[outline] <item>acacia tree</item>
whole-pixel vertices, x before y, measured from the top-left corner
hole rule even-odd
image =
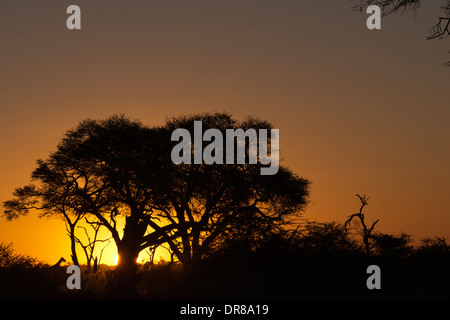
[[[236,229],[257,231],[259,223],[278,225],[285,223],[288,215],[297,215],[306,203],[308,182],[282,166],[275,176],[261,176],[257,165],[240,164],[236,165],[175,165],[171,160],[170,153],[173,146],[170,136],[175,127],[191,127],[194,120],[203,120],[205,125],[213,126],[223,131],[227,128],[239,126],[269,126],[266,122],[253,120],[239,123],[226,114],[203,114],[194,116],[168,120],[165,126],[150,128],[137,121],[132,121],[122,116],[114,116],[104,120],[84,120],[74,129],[67,132],[55,151],[45,160],[40,160],[32,176],[34,184],[24,187],[35,192],[23,193],[24,188],[17,188],[15,199],[4,203],[6,214],[16,217],[27,213],[30,205],[50,216],[56,212],[56,204],[63,202],[72,212],[86,215],[92,221],[107,228],[117,247],[119,258],[116,273],[118,291],[125,294],[134,292],[136,262],[139,252],[147,248],[166,243],[183,264],[190,265],[208,251],[215,240],[228,236]],[[121,216],[125,218],[125,225],[122,234],[117,228],[116,220]]]
[[[145,236],[152,212],[151,199],[157,183],[152,178],[155,172],[160,166],[154,164],[157,155],[154,136],[154,131],[138,122],[129,120],[122,116],[114,116],[102,121],[87,120],[81,122],[76,128],[67,132],[55,151],[45,160],[38,160],[37,166],[32,175],[33,184],[16,190],[15,199],[5,202],[5,214],[14,218],[27,213],[30,206],[39,209],[46,215],[51,216],[58,212],[60,202],[73,213],[81,213],[107,228],[118,249],[119,260],[116,272],[116,287],[118,292],[129,293],[134,291],[134,278],[137,258],[142,246],[156,244],[165,234],[154,232]],[[126,218],[126,222],[122,237],[116,223],[120,215]],[[34,192],[23,192],[27,190]]]
[[[240,237],[250,241],[256,241],[275,229],[285,226],[302,211],[307,202],[308,190],[308,181],[296,175],[286,167],[281,166],[276,175],[260,175],[261,163],[254,164],[244,163],[225,164],[225,153],[222,153],[222,164],[174,164],[170,162],[169,170],[165,175],[164,183],[160,187],[164,197],[157,208],[160,217],[178,226],[179,237],[171,237],[168,244],[179,260],[188,268],[199,261],[215,247],[232,237]],[[176,117],[168,120],[163,128],[164,133],[169,135],[177,128],[185,128],[194,137],[194,121],[202,121],[203,130],[218,129],[225,138],[227,129],[242,129],[245,133],[249,129],[262,129],[269,130],[273,127],[267,122],[250,118],[241,122],[235,120],[227,113],[216,113]],[[246,145],[245,154],[248,159],[250,150],[250,141]],[[167,156],[171,153],[167,150],[163,153]],[[222,141],[224,151],[226,142]],[[194,149],[190,150],[194,158]]]

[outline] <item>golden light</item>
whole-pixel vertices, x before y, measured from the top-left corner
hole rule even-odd
[[[119,259],[119,255],[117,253],[114,257],[114,261],[113,264],[115,267],[118,263]],[[136,260],[136,264],[137,263],[141,262],[139,260],[139,256]]]

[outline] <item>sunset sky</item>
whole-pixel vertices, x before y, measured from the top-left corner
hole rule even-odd
[[[367,14],[355,12],[346,0],[254,0],[64,1],[1,0],[0,8],[0,202],[11,199],[14,188],[28,184],[37,159],[45,158],[53,151],[65,132],[87,118],[98,119],[121,113],[150,125],[162,124],[167,116],[212,111],[227,111],[240,120],[249,115],[267,120],[280,130],[281,163],[311,181],[311,201],[304,214],[305,218],[321,221],[343,221],[358,209],[357,193],[369,194],[370,198],[366,212],[369,222],[379,218],[378,231],[396,234],[405,232],[413,236],[417,243],[426,236],[450,236],[450,69],[441,65],[449,59],[449,39],[426,41],[427,30],[436,23],[442,1],[424,1],[415,18],[410,14],[382,17],[382,30],[369,31],[366,27]],[[69,241],[61,221],[38,220],[35,213],[10,223],[0,218],[0,243],[14,242],[16,251],[54,264],[61,256],[69,259]],[[70,31],[66,27],[66,9],[71,3],[81,7],[82,29]],[[106,254],[102,262],[113,263],[113,251]]]

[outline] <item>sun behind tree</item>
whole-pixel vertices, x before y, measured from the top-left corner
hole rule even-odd
[[[136,270],[139,253],[147,248],[167,243],[170,249],[187,270],[195,266],[211,249],[230,237],[245,237],[250,241],[255,241],[274,230],[282,228],[301,213],[306,206],[308,194],[308,181],[298,176],[284,166],[280,166],[277,175],[260,176],[260,164],[221,164],[175,165],[171,159],[171,151],[175,143],[170,140],[172,131],[179,127],[193,130],[194,121],[202,121],[204,128],[216,128],[222,132],[230,128],[272,129],[271,125],[267,122],[252,118],[239,122],[226,113],[203,114],[170,118],[163,127],[147,127],[140,122],[116,115],[104,120],[84,120],[74,129],[67,132],[55,151],[45,160],[38,160],[38,165],[32,175],[33,184],[15,190],[15,199],[4,203],[6,217],[12,219],[28,213],[30,208],[40,209],[42,216],[57,217],[64,215],[75,221],[85,217],[107,229],[117,248],[119,258],[116,270],[116,292],[122,295],[131,295],[135,292]],[[123,217],[125,221],[123,231],[118,229],[118,219]]]

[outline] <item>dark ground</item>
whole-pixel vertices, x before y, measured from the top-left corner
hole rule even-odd
[[[188,274],[184,273],[180,264],[158,264],[150,268],[148,265],[139,265],[137,289],[140,299],[163,300],[181,299],[186,300],[221,299],[241,300],[256,299],[268,300],[287,299],[450,299],[450,253],[448,248],[429,248],[425,250],[416,250],[406,255],[384,255],[368,256],[358,251],[349,250],[286,246],[276,241],[269,241],[255,251],[242,244],[236,243],[227,249],[212,255],[196,266]],[[101,266],[96,274],[82,272],[82,289],[70,291],[65,286],[68,275],[65,267],[51,267],[40,264],[23,264],[0,268],[0,299],[106,299],[111,298],[110,292],[113,273],[107,266]],[[381,290],[370,290],[366,287],[367,267],[374,264],[381,268]]]

